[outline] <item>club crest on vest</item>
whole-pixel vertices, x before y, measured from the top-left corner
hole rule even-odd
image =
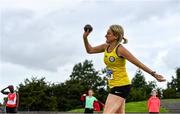
[[[109,59],[110,62],[114,62],[115,60],[116,59],[112,56],[110,56]]]

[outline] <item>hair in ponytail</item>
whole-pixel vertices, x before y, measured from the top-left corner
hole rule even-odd
[[[123,37],[123,44],[127,44],[128,43],[128,39]]]
[[[125,44],[129,41],[125,38],[124,37],[124,30],[122,26],[120,25],[114,24],[116,25],[112,25],[111,24],[110,29],[113,33],[116,37],[117,35],[117,39],[119,43],[121,43],[123,39],[123,43]]]

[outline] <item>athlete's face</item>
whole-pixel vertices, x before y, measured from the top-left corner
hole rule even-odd
[[[8,87],[11,93],[15,92],[14,91],[14,87],[12,86],[10,86]]]
[[[88,93],[89,96],[93,96],[93,91],[91,90],[89,90]]]
[[[115,41],[116,41],[117,37],[116,39],[116,35],[115,37],[113,33],[109,28],[106,35],[105,34],[106,39],[106,43],[111,43]]]
[[[156,91],[153,91],[152,94],[152,96],[156,96],[157,95]]]

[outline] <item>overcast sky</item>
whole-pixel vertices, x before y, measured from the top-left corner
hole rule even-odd
[[[31,78],[32,76],[45,77],[47,81],[56,82],[63,82],[68,79],[74,65],[79,62],[83,62],[85,59],[92,60],[97,70],[99,70],[105,67],[103,60],[103,54],[90,55],[86,53],[82,39],[83,29],[84,25],[88,23],[92,25],[94,29],[89,39],[91,44],[94,46],[105,42],[105,37],[104,37],[109,26],[113,24],[119,24],[123,26],[125,31],[125,36],[130,42],[124,46],[142,62],[154,70],[165,76],[168,82],[171,80],[171,76],[175,74],[175,69],[180,66],[180,12],[180,0],[161,0],[157,1],[151,0],[100,0],[46,0],[0,0],[0,90],[11,84],[17,86],[27,78]],[[127,61],[127,69],[130,79],[132,79],[137,69],[138,68]],[[151,76],[144,72],[146,80],[149,81],[155,80]],[[162,83],[157,83],[159,87],[166,88],[166,82]],[[1,103],[3,95],[1,93],[0,98]]]

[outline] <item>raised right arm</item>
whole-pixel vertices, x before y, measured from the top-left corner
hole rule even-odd
[[[10,93],[4,90],[8,89],[8,87],[7,87],[1,90],[2,95],[3,94],[8,95]]]
[[[95,53],[99,53],[104,52],[108,44],[105,43],[94,47],[91,46],[88,40],[88,35],[90,34],[88,30],[87,32],[84,32],[83,37],[84,43],[87,53],[91,54]]]

